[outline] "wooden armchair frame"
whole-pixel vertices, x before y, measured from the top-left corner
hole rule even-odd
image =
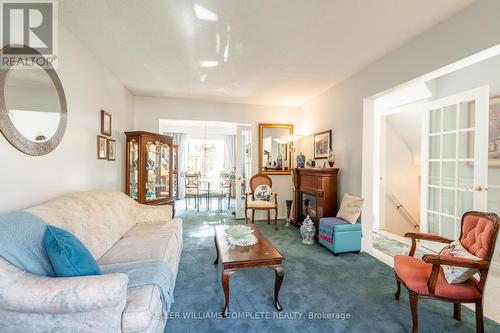
[[[466,216],[472,215],[486,218],[493,222],[493,232],[487,255],[485,259],[478,261],[474,261],[469,259],[449,256],[445,255],[425,255],[421,258],[425,263],[432,264],[432,270],[427,283],[429,295],[422,295],[410,290],[396,274],[397,290],[395,295],[397,301],[400,297],[401,284],[403,284],[409,293],[409,298],[412,315],[413,326],[412,333],[418,333],[418,314],[417,310],[419,298],[433,298],[448,302],[454,303],[454,319],[461,320],[461,303],[475,303],[476,317],[476,333],[484,333],[483,308],[484,288],[488,273],[492,256],[494,251],[500,223],[500,219],[496,214],[471,211],[464,214],[461,221],[461,231],[459,239],[462,239],[463,233],[463,225]],[[470,299],[448,298],[442,297],[435,295],[435,290],[441,266],[442,265],[472,268],[478,269],[480,277],[477,287],[480,293],[480,298],[472,300]],[[412,239],[412,245],[409,254],[412,258],[415,254],[417,243],[417,239],[443,243],[450,243],[453,241],[440,236],[422,233],[406,233],[405,236]]]
[[[245,193],[245,223],[248,224],[248,217],[247,213],[250,208],[252,211],[252,218],[251,223],[254,224],[255,222],[255,210],[267,210],[267,220],[270,225],[270,214],[271,210],[275,210],[275,216],[274,220],[275,224],[275,230],[277,227],[278,203],[278,194],[273,191],[274,201],[274,206],[260,207],[249,207],[249,196],[251,196],[253,202],[255,199],[254,192],[258,185],[268,185],[272,190],[272,179],[268,175],[259,173],[251,177],[250,182],[250,188],[252,192]]]

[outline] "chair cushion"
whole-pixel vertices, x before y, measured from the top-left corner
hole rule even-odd
[[[361,213],[361,210],[364,200],[363,198],[349,195],[350,194],[345,193],[342,200],[341,205],[336,217],[346,221],[350,223],[356,223]]]
[[[492,240],[494,229],[494,222],[485,217],[473,215],[465,215],[462,230],[462,236],[460,240],[465,249],[476,256],[483,259],[487,258],[489,250],[489,246],[493,243]]]
[[[460,283],[465,281],[471,278],[479,270],[474,268],[459,267],[455,266],[442,265],[445,277],[448,283]],[[440,255],[446,255],[446,256],[463,258],[478,261],[482,259],[469,253],[457,239],[451,243],[441,250]]]
[[[427,285],[427,283],[431,274],[432,264],[428,264],[420,259],[408,256],[398,255],[394,257],[394,265],[395,273],[408,289],[422,295],[430,295]],[[434,295],[440,297],[451,299],[476,300],[482,297],[477,287],[478,282],[474,277],[462,283],[456,284],[448,284],[444,276],[443,270],[441,268],[440,270],[437,281]]]
[[[247,205],[250,208],[274,208],[275,206],[276,205],[272,202],[268,201],[257,200],[253,200],[255,201],[249,201]]]
[[[122,317],[122,331],[125,332],[138,332],[136,331],[157,332],[151,328],[163,320],[156,318],[156,314],[161,316],[162,310],[162,305],[160,295],[160,289],[156,286],[149,285],[139,288],[132,288],[128,289],[127,294],[126,305]]]
[[[47,254],[51,262],[57,276],[62,277],[66,277],[92,275],[100,275],[101,273],[100,269],[96,261],[92,256],[89,251],[76,237],[66,230],[48,225],[44,235],[44,243]]]

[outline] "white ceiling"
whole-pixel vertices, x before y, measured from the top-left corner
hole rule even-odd
[[[136,95],[172,96],[242,103],[293,106],[301,105],[328,88],[354,74],[365,66],[397,48],[409,40],[472,3],[473,0],[199,0],[59,0],[59,20],[109,67],[112,72]],[[196,4],[200,10],[202,19],[197,18],[194,8]]]

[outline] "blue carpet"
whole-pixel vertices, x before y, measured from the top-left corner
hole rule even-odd
[[[344,254],[336,257],[319,245],[302,245],[297,227],[286,227],[281,220],[279,230],[275,230],[265,222],[256,222],[260,229],[285,257],[285,276],[280,294],[280,301],[284,308],[283,312],[277,312],[273,306],[274,272],[266,268],[251,268],[238,271],[231,278],[230,318],[214,318],[224,305],[224,296],[221,286],[221,267],[213,264],[216,255],[213,240],[213,225],[239,223],[229,214],[213,212],[188,212],[180,214],[184,221],[184,246],[174,295],[175,299],[166,328],[168,333],[233,332],[406,332],[411,332],[411,318],[407,292],[402,288],[401,301],[395,301],[394,294],[396,285],[393,270],[368,254]],[[453,304],[430,300],[420,300],[419,305],[420,332],[475,332],[475,321],[473,312],[463,306],[462,321],[456,321],[452,318]],[[485,318],[485,332],[500,332],[500,325]],[[333,316],[329,318],[311,319],[309,314]]]

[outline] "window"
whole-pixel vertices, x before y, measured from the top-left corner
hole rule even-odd
[[[188,171],[200,172],[207,177],[218,177],[224,169],[224,139],[205,139],[189,138],[188,151]]]

